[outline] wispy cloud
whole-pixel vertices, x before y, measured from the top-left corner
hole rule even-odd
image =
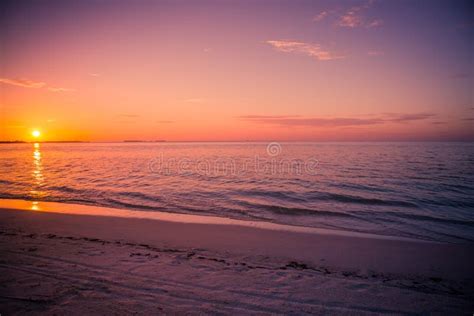
[[[383,25],[383,19],[370,19],[366,18],[364,12],[372,6],[374,2],[373,0],[370,0],[365,3],[359,6],[354,6],[352,7],[341,15],[336,22],[336,25],[340,27],[352,28],[363,27],[370,28],[379,27]]]
[[[119,117],[128,118],[136,118],[140,116],[141,115],[134,114],[130,114],[124,113],[126,114],[120,114],[116,115]]]
[[[47,84],[46,83],[27,79],[16,79],[0,78],[0,83],[29,88],[39,88],[43,87]]]
[[[48,90],[54,92],[67,92],[74,91],[76,90],[68,88],[52,87],[48,87]]]
[[[345,117],[326,118],[318,117],[306,117],[291,115],[270,116],[260,115],[251,115],[239,116],[238,119],[261,124],[268,124],[286,126],[299,126],[322,127],[341,127],[362,126],[366,126],[378,124],[393,123],[404,123],[428,119],[435,115],[431,113],[395,114],[391,113],[389,114],[385,114],[372,117],[361,118]]]
[[[299,115],[241,115],[243,116],[238,116],[238,118],[246,120],[256,120],[267,119],[265,120],[278,119],[297,118],[302,117]]]
[[[382,123],[380,119],[374,119],[370,118],[366,119],[341,117],[339,118],[312,118],[281,116],[283,117],[270,117],[264,116],[260,117],[254,116],[254,118],[248,119],[240,117],[243,119],[257,123],[280,125],[289,126],[307,126],[330,127],[338,127],[351,126],[370,125]]]
[[[378,27],[382,26],[384,22],[383,21],[382,19],[377,19],[370,21],[366,23],[366,27],[371,28]]]
[[[74,89],[57,87],[53,87],[49,86],[44,82],[36,81],[28,79],[24,79],[20,78],[18,79],[0,78],[0,83],[16,86],[27,88],[36,88],[34,89],[42,88],[46,88],[50,91],[55,92],[61,92],[74,91]]]
[[[335,25],[339,27],[350,28],[356,28],[360,27],[369,28],[374,28],[382,26],[385,22],[379,18],[368,18],[366,13],[374,4],[375,0],[369,0],[359,5],[350,7],[349,9],[335,8],[337,9],[324,10],[313,16],[312,21],[317,23],[331,18]]]
[[[271,46],[278,51],[286,53],[293,53],[300,54],[315,58],[317,60],[321,61],[325,61],[345,58],[345,56],[331,52],[322,48],[320,44],[300,42],[301,41],[285,40],[269,40],[265,42],[265,43]]]
[[[312,20],[315,22],[319,22],[325,19],[329,14],[329,12],[327,11],[323,11],[314,16]]]
[[[355,28],[361,26],[363,23],[362,17],[358,15],[355,11],[350,11],[345,14],[346,15],[341,16],[338,22],[337,23],[338,26],[342,27]]]
[[[382,56],[384,55],[384,52],[379,50],[370,50],[366,53],[370,56],[375,56],[373,57]]]
[[[412,121],[424,120],[436,116],[432,113],[427,113],[424,112],[420,113],[403,114],[397,113],[388,113],[384,114],[386,115],[385,121],[388,122],[404,123]]]

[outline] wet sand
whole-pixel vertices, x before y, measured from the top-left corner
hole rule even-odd
[[[200,313],[279,314],[330,313],[334,314],[425,313],[470,313],[474,310],[473,245],[434,243],[335,231],[298,228],[262,223],[245,222],[215,218],[150,212],[140,213],[66,204],[1,200],[0,205],[0,313],[7,315],[28,313],[49,314],[99,314]]]

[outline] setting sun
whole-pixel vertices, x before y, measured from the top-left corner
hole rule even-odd
[[[40,137],[41,133],[39,132],[41,131],[35,130],[32,132],[32,136],[36,138]]]

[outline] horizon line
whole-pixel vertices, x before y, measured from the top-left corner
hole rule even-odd
[[[0,140],[0,144],[23,144],[46,143],[124,143],[128,144],[132,143],[269,143],[273,142],[284,143],[375,143],[379,142],[388,143],[417,143],[421,142],[440,143],[457,143],[455,142],[469,143],[474,142],[474,139],[465,139],[443,140],[285,140],[272,139],[268,140],[171,140],[143,141],[130,141],[126,140],[118,141],[95,141],[69,140],[35,141],[18,141],[20,140],[10,141]]]

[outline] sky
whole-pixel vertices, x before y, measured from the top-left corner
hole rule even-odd
[[[474,141],[473,64],[474,3],[470,1],[385,1],[379,0],[347,1],[259,0],[249,1],[111,0],[57,1],[3,1],[0,5],[0,140],[32,140],[33,130],[41,131],[41,140],[121,141],[126,140],[208,141]]]

